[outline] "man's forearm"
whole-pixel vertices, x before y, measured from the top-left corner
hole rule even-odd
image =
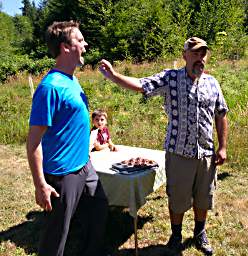
[[[42,151],[41,144],[40,144],[35,148],[33,148],[28,142],[27,145],[27,152],[28,160],[29,164],[33,179],[34,184],[36,188],[42,186],[46,183],[43,172],[42,161]]]
[[[43,172],[43,158],[41,142],[42,137],[46,130],[48,128],[44,126],[31,126],[28,134],[26,147],[27,151],[27,155],[30,168],[32,174],[35,187],[37,188],[46,184]]]
[[[36,203],[45,210],[48,211],[52,211],[51,196],[59,197],[59,195],[55,189],[48,184],[47,183],[44,176],[42,159],[43,159],[41,143],[40,142],[40,138],[39,134],[37,139],[31,135],[37,135],[37,128],[36,131],[29,133],[28,139],[27,142],[27,153],[29,164],[33,178],[33,180],[35,188],[35,193]]]
[[[216,126],[217,135],[218,139],[219,147],[220,148],[226,149],[227,145],[228,129],[228,124],[226,115],[219,117],[219,116],[215,118]]]
[[[143,89],[138,78],[125,76],[119,73],[115,72],[114,72],[112,77],[110,77],[111,81],[118,84],[127,89],[130,89],[139,92],[143,92]]]
[[[127,89],[130,89],[139,92],[143,92],[143,89],[138,78],[133,77],[129,77],[121,74],[115,71],[112,66],[110,62],[104,59],[103,58],[100,62],[100,66],[99,69],[104,76],[109,79],[113,82]]]

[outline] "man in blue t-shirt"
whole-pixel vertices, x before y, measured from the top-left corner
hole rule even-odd
[[[47,30],[46,37],[49,50],[56,60],[55,66],[42,80],[35,92],[33,99],[30,117],[30,127],[27,140],[27,153],[30,167],[34,181],[36,202],[46,211],[46,223],[39,247],[39,256],[62,256],[72,218],[80,206],[84,210],[80,219],[82,223],[85,240],[81,244],[83,249],[82,256],[96,256],[103,255],[102,244],[107,213],[107,200],[97,175],[89,159],[89,147],[90,125],[87,99],[77,79],[73,74],[77,66],[83,64],[82,53],[85,53],[87,44],[79,29],[79,23],[71,22],[54,22]]]

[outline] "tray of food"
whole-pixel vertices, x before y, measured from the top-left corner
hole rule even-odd
[[[129,158],[131,159],[120,161],[122,162],[112,164],[112,169],[117,172],[119,172],[125,174],[130,174],[134,172],[150,169],[149,168],[157,167],[158,165],[158,163],[156,161],[139,157],[135,158]]]

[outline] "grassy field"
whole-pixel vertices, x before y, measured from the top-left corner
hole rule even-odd
[[[34,198],[34,190],[30,173],[27,163],[24,144],[27,132],[31,98],[26,76],[22,75],[16,79],[12,79],[7,83],[0,86],[0,186],[0,229],[1,235],[0,256],[17,256],[36,255],[39,232],[42,226],[42,211],[36,206]],[[209,73],[213,74],[219,81],[230,109],[229,117],[228,161],[218,171],[218,188],[216,194],[216,208],[209,213],[207,226],[209,238],[215,250],[215,255],[222,256],[248,256],[248,191],[248,155],[248,59],[235,62],[212,63],[207,68]],[[140,95],[121,89],[107,81],[96,71],[86,68],[77,74],[89,98],[91,111],[98,107],[104,107],[109,115],[109,125],[114,143],[119,144],[138,146],[156,149],[162,149],[165,130],[167,120],[162,107],[164,101],[160,98],[154,98],[146,102]],[[164,186],[146,198],[147,202],[139,211],[138,227],[139,249],[139,256],[156,256],[169,255],[164,246],[170,234],[170,227],[165,190]],[[108,223],[106,238],[106,245],[114,255],[126,256],[134,255],[134,238],[133,221],[126,209],[110,209],[110,217]],[[179,60],[175,63],[165,63],[161,62],[138,65],[123,64],[116,67],[120,72],[130,75],[141,76],[148,75],[174,65],[181,66],[183,62]],[[193,224],[193,215],[191,210],[185,215],[183,229],[183,238],[188,247],[180,254],[187,256],[202,255],[191,244]],[[65,256],[77,256],[77,235],[79,231],[75,219],[66,249]],[[33,77],[35,86],[39,83],[40,77]]]

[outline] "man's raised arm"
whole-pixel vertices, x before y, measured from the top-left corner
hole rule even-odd
[[[110,62],[104,59],[103,58],[100,62],[100,66],[99,69],[102,74],[113,82],[127,89],[130,89],[139,92],[143,92],[143,89],[138,78],[125,76],[115,71],[112,66]]]

